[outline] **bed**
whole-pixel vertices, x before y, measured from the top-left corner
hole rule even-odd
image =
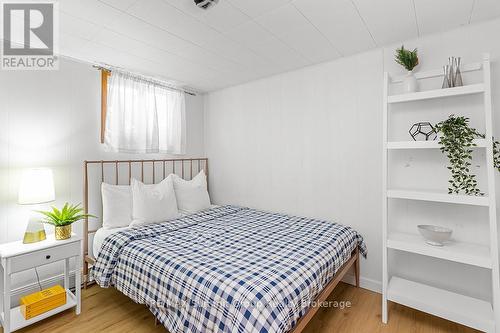
[[[172,332],[300,332],[350,268],[354,267],[357,285],[359,285],[359,255],[366,255],[366,248],[361,235],[351,228],[336,223],[308,218],[291,216],[241,207],[228,205],[218,206],[163,223],[121,229],[107,234],[99,232],[100,244],[97,258],[87,257],[86,264],[93,264],[91,275],[94,281],[102,287],[114,287],[136,302],[147,306],[159,322]],[[95,161],[102,167],[106,161]],[[193,162],[189,159],[187,163],[193,168]],[[88,267],[85,275],[88,280]]]
[[[105,239],[113,234],[117,233],[121,231],[130,229],[130,227],[122,227],[110,229],[105,228],[101,227],[95,231],[94,236],[92,242],[92,258],[97,258],[99,255],[100,249],[101,249]],[[180,212],[180,215],[183,217],[188,215],[190,213],[184,212]],[[211,209],[212,208],[220,207],[218,205],[211,205]]]

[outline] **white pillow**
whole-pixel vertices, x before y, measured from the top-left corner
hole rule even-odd
[[[113,185],[102,183],[101,186],[103,210],[103,229],[111,229],[129,226],[132,221],[132,196],[130,186],[126,185]]]
[[[207,185],[206,176],[203,170],[190,181],[184,180],[177,175],[173,175],[175,194],[176,194],[178,209],[183,213],[191,214],[211,207],[209,194],[207,190]]]
[[[155,223],[167,221],[179,217],[176,198],[173,186],[172,176],[169,176],[158,184],[147,185],[133,178],[131,182],[132,196],[132,222],[130,226],[151,223]]]

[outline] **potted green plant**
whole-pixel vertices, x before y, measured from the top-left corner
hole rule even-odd
[[[78,205],[72,205],[66,202],[62,209],[59,209],[53,206],[51,211],[37,211],[45,216],[42,222],[53,225],[55,228],[55,236],[56,240],[60,240],[69,239],[71,236],[72,229],[71,227],[72,223],[82,220],[89,217],[96,217],[89,214],[82,214],[83,210],[78,203]]]
[[[447,168],[451,171],[451,177],[449,184],[448,192],[458,194],[462,192],[468,195],[485,195],[477,187],[476,175],[471,174],[471,170],[473,147],[476,146],[474,139],[479,138],[485,138],[484,134],[479,133],[476,129],[469,126],[469,117],[450,115],[447,120],[442,121],[435,125],[436,131],[439,135],[440,151],[448,157],[450,164]],[[494,166],[500,173],[500,143],[493,138],[493,160]]]
[[[403,88],[406,93],[415,92],[418,90],[418,83],[416,78],[413,73],[413,69],[419,64],[418,53],[416,48],[412,51],[405,49],[403,44],[400,49],[396,49],[395,60],[397,63],[401,65],[408,71],[407,74],[403,80]]]

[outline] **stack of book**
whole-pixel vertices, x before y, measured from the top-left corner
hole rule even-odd
[[[64,288],[60,285],[55,286],[23,297],[22,296],[20,301],[21,305],[21,311],[25,319],[27,320],[65,304],[66,302],[66,292]]]

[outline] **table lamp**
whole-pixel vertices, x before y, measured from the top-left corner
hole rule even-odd
[[[52,170],[44,168],[39,168],[35,169],[28,169],[23,171],[18,196],[18,204],[23,205],[36,205],[53,201],[55,200],[55,191]],[[43,224],[40,218],[32,214],[29,220],[27,228],[24,235],[23,243],[35,243],[46,239],[46,236]]]

